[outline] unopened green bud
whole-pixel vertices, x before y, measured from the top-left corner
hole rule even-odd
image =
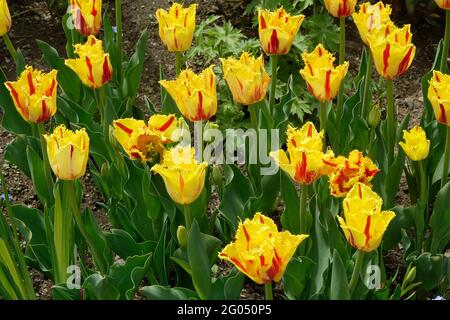
[[[405,284],[410,283],[414,281],[416,277],[416,267],[414,267],[409,270],[409,271],[405,276],[404,284],[405,282]]]
[[[186,247],[188,240],[188,233],[186,227],[182,225],[180,225],[179,227],[178,225],[177,234],[176,232],[178,242],[181,248],[182,247]]]
[[[380,109],[378,105],[374,105],[372,108],[372,109],[369,114],[368,123],[370,127],[375,128],[379,125],[381,117],[381,113]]]
[[[214,165],[212,171],[213,179],[214,183],[217,187],[221,188],[223,184],[223,179],[222,170],[220,166],[218,165]]]
[[[102,164],[101,169],[101,177],[104,179],[108,178],[110,170],[109,164],[106,162]]]
[[[114,134],[114,127],[110,125],[109,128],[109,136],[108,138],[111,146],[114,148],[118,146],[118,143],[116,138]]]

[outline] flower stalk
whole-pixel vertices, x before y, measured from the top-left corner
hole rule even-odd
[[[272,55],[270,56],[271,64],[271,84],[269,100],[269,108],[271,116],[273,117],[274,113],[274,109],[276,90],[276,86],[278,78],[278,59],[279,59],[278,55]]]
[[[443,46],[443,55],[441,59],[440,70],[441,72],[445,73],[447,67],[448,53],[450,41],[450,10],[445,10],[446,14],[445,32]]]
[[[441,183],[441,188],[445,186],[448,180],[448,174],[450,158],[450,126],[447,126],[447,131],[445,147],[444,156],[444,160],[442,176]]]
[[[359,249],[356,253],[356,258],[354,268],[349,285],[349,291],[351,297],[352,295],[358,282],[358,281],[363,263],[364,259],[364,252],[360,250]]]
[[[273,299],[273,294],[272,281],[271,281],[266,284],[265,285],[265,300],[268,301],[272,301]]]
[[[6,46],[10,54],[14,61],[17,57],[17,52],[8,35],[8,33],[6,33],[3,35],[3,39]]]
[[[395,125],[396,117],[395,113],[394,96],[393,80],[388,79],[386,82],[387,106],[387,132],[388,160],[390,164],[392,163],[394,158],[395,140]]]

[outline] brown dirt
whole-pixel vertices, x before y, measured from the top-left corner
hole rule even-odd
[[[126,52],[130,54],[142,30],[147,28],[149,32],[148,48],[142,84],[140,88],[140,96],[146,95],[159,107],[159,68],[163,65],[169,77],[174,76],[174,57],[165,50],[158,36],[157,25],[154,13],[158,8],[167,6],[167,0],[123,0],[124,43]],[[53,46],[63,55],[65,43],[63,30],[60,24],[60,17],[49,12],[43,0],[30,1],[18,0],[9,4],[13,18],[13,26],[10,36],[14,44],[21,49],[28,63],[44,70],[48,69],[42,59],[34,39],[44,40]],[[442,22],[438,16],[438,26],[429,25],[423,18],[413,23],[414,42],[417,46],[417,52],[414,64],[405,75],[396,81],[396,93],[399,118],[410,112],[414,123],[417,123],[422,111],[422,98],[420,77],[430,69],[435,55],[437,43],[443,34]],[[0,126],[0,167],[5,174],[14,203],[23,203],[28,206],[40,208],[40,204],[33,191],[31,181],[14,166],[4,162],[3,156],[6,145],[13,139],[12,135],[6,132]],[[252,33],[252,26],[248,23],[250,19],[241,17],[246,1],[203,0],[194,2],[199,3],[199,20],[210,14],[222,15],[235,25],[245,29],[245,33]],[[91,178],[88,174],[83,181],[85,189],[84,205],[93,208],[96,216],[103,227],[107,229],[109,225],[105,212],[98,207],[97,203],[102,200],[93,183]],[[349,22],[347,57],[354,69],[358,66],[362,46],[354,25]],[[50,299],[52,282],[33,269],[32,273],[40,299]],[[15,78],[14,66],[4,46],[0,44],[0,64],[10,80]],[[244,299],[257,299],[263,297],[263,291],[248,284],[241,294]],[[404,182],[398,196],[398,202],[406,205],[409,201],[409,196],[403,191],[407,188]],[[109,8],[113,8],[114,1],[108,0]],[[397,22],[404,23],[404,17],[400,17]]]

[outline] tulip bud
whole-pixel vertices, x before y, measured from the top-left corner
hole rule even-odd
[[[0,0],[0,37],[4,35],[10,30],[12,22],[8,6],[6,0]]]
[[[416,267],[412,267],[406,275],[405,274],[404,282],[403,282],[405,285],[414,281],[416,277]]]
[[[102,164],[101,169],[101,176],[103,179],[107,179],[109,175],[110,169],[110,167],[108,163],[106,162]]]
[[[188,240],[189,235],[188,234],[186,227],[182,225],[179,225],[176,233],[177,239],[180,246],[181,248],[186,247]]]
[[[369,114],[368,123],[371,128],[375,128],[379,125],[381,117],[381,113],[380,109],[378,105],[374,105],[372,108],[372,109]]]
[[[108,138],[110,145],[114,148],[115,148],[119,145],[118,144],[117,140],[114,134],[115,130],[113,126],[110,125],[108,129]]]

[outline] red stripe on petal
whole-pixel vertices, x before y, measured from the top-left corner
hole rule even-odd
[[[383,61],[384,65],[383,74],[386,75],[387,70],[389,66],[390,50],[390,44],[387,44],[383,54]]]
[[[121,123],[119,122],[115,122],[115,125],[121,129],[129,135],[131,135],[133,132],[133,130],[127,127]]]
[[[268,53],[270,54],[274,54],[278,53],[279,49],[279,41],[277,33],[277,31],[273,29],[269,44],[268,45]]]
[[[171,125],[175,119],[174,115],[173,117],[172,115],[167,122],[157,130],[162,131],[164,131],[168,129]]]
[[[112,77],[112,73],[110,68],[109,66],[109,62],[107,57],[105,57],[104,60],[103,64],[103,68],[102,83],[104,84],[110,81]]]
[[[365,229],[364,233],[366,237],[366,246],[368,246],[369,242],[371,236],[370,235],[371,217],[370,215],[367,217]]]
[[[407,69],[408,66],[410,62],[413,49],[413,47],[411,47],[406,55],[402,61],[399,66],[397,75],[399,76],[403,74]]]
[[[30,71],[27,75],[28,82],[30,95],[36,94],[35,93],[35,88],[33,83],[32,72]]]

